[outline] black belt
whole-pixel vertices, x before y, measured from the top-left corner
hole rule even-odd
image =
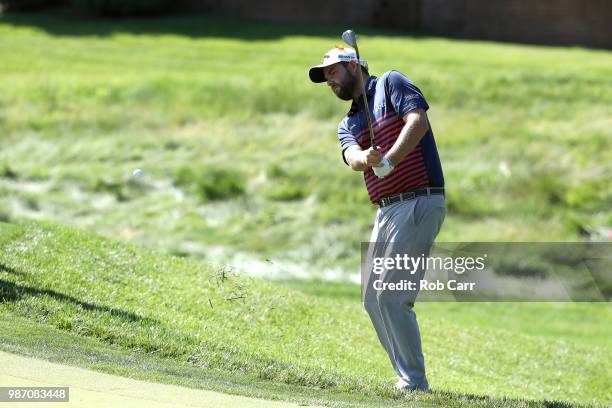
[[[403,201],[411,200],[417,197],[431,195],[435,194],[444,195],[444,187],[428,187],[414,190],[409,192],[404,192],[382,198],[379,202],[380,207],[384,207],[390,205]]]

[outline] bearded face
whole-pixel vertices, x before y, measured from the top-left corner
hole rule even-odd
[[[347,101],[353,99],[354,90],[356,85],[357,78],[348,68],[348,67],[342,64],[336,64],[328,68],[325,73],[328,85],[332,88],[332,90],[336,95],[339,98]]]

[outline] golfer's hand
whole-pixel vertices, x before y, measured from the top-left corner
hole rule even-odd
[[[375,174],[378,178],[383,178],[387,175],[392,171],[394,167],[391,163],[389,159],[387,157],[383,157],[378,166],[373,166],[372,168]]]
[[[373,148],[369,148],[369,149],[363,151],[364,157],[363,156],[363,161],[366,166],[367,167],[379,165],[383,157],[380,151],[379,147],[377,151]]]

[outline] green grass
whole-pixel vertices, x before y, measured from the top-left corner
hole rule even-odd
[[[395,378],[361,305],[357,285],[320,281],[327,276],[346,281],[359,270],[359,242],[368,239],[374,215],[360,176],[342,164],[335,126],[348,108],[324,87],[310,84],[306,70],[337,42],[344,26],[253,22],[207,17],[101,20],[56,15],[0,14],[0,223],[0,253],[0,315],[14,334],[2,329],[0,348],[52,358],[56,360],[142,378],[270,398],[341,405],[552,406],[611,403],[609,304],[537,303],[420,303],[417,307],[433,394],[400,396],[389,390]],[[394,68],[410,76],[425,93],[448,188],[448,213],[438,241],[550,241],[599,240],[612,223],[610,173],[612,160],[612,54],[608,51],[440,39],[355,27],[374,75]],[[252,275],[287,279],[274,284],[211,264],[234,265]],[[139,245],[133,246],[95,236],[92,232]],[[131,177],[135,167],[145,170],[142,178]]]
[[[544,400],[560,401],[554,406],[569,406],[574,403],[606,404],[612,402],[610,342],[612,335],[609,323],[612,314],[608,304],[421,303],[417,305],[433,394],[399,395],[391,390],[395,378],[359,300],[358,287],[342,284],[273,283],[235,273],[229,268],[216,269],[194,260],[170,257],[70,228],[49,224],[0,224],[0,313],[23,329],[26,320],[40,329],[97,341],[98,346],[82,341],[87,350],[109,345],[124,353],[151,354],[180,366],[187,378],[159,375],[167,382],[187,382],[196,387],[209,370],[214,375],[269,382],[268,389],[284,385],[326,390],[341,400],[370,398],[374,401],[421,402],[447,406],[530,406],[545,406]],[[36,354],[25,335],[5,336],[14,349]],[[140,377],[138,370],[124,369],[122,373]],[[50,349],[58,346],[49,337]]]
[[[232,262],[235,250],[320,269],[358,270],[358,241],[368,239],[374,211],[367,199],[361,175],[350,171],[341,161],[335,126],[348,107],[325,88],[310,83],[305,71],[338,41],[342,27],[330,25],[263,23],[201,17],[179,17],[133,20],[78,20],[63,16],[0,14],[0,166],[2,219],[47,219],[91,228],[106,235],[127,239],[167,252]],[[372,29],[360,29],[363,51],[376,75],[393,68],[408,74],[422,89],[431,105],[429,113],[443,162],[448,192],[448,217],[438,239],[444,241],[550,241],[600,239],[597,227],[612,225],[610,174],[612,129],[612,55],[606,51],[516,45],[410,36]],[[219,186],[206,180],[212,170],[220,170]],[[130,180],[133,168],[143,168],[143,180]],[[208,246],[230,248],[223,256],[212,254]]]
[[[205,370],[189,362],[157,357],[155,353],[147,353],[137,350],[129,350],[88,337],[81,336],[58,329],[49,324],[35,323],[31,320],[0,310],[0,350],[23,355],[41,358],[62,364],[81,367],[142,380],[217,391],[229,394],[242,395],[271,400],[281,400],[295,402],[305,405],[321,405],[342,407],[407,406],[401,400],[347,393],[342,393],[314,388],[271,382],[248,373],[227,372],[209,368]]]

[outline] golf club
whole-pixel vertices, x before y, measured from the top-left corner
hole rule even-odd
[[[358,76],[365,108],[365,114],[367,119],[371,143],[372,148],[376,151],[375,137],[372,125],[368,102],[362,75],[361,72],[361,68],[360,68],[357,76]],[[359,50],[357,44],[357,40],[355,32],[350,29],[343,32],[342,37],[343,41],[348,45],[355,49],[356,54],[358,62],[358,66],[361,67],[361,62]]]

